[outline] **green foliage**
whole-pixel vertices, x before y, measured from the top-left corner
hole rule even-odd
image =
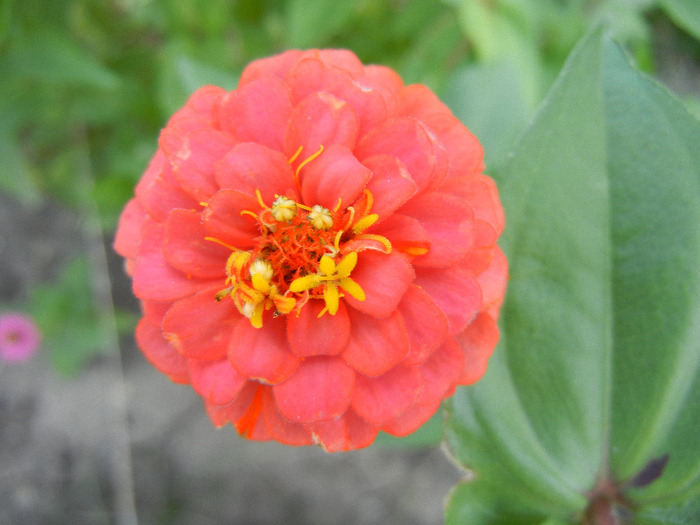
[[[32,314],[44,336],[44,348],[55,368],[60,372],[68,376],[73,376],[79,372],[90,358],[107,350],[104,338],[103,324],[100,320],[98,312],[94,307],[89,264],[85,258],[80,257],[66,265],[55,283],[42,283],[33,290],[32,305]]]
[[[669,461],[659,478],[618,487],[641,518],[666,515],[663,508],[677,501],[675,514],[692,513],[682,503],[700,494],[700,365],[699,338],[700,234],[697,226],[700,222],[700,125],[674,97],[632,68],[619,48],[599,30],[591,34],[577,49],[510,158],[496,174],[508,222],[502,243],[510,264],[510,281],[500,323],[503,337],[483,381],[459,392],[450,403],[447,437],[457,460],[475,471],[476,481],[456,487],[447,510],[447,524],[536,524],[546,520],[580,520],[588,503],[586,496],[602,479],[614,485],[633,479],[652,460],[669,454]]]

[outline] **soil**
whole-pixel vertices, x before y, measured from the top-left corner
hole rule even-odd
[[[93,358],[74,379],[57,374],[46,356],[47,344],[32,360],[18,365],[0,364],[0,524],[173,524],[180,525],[237,524],[256,525],[271,524],[348,525],[373,524],[430,525],[442,523],[444,499],[462,474],[439,448],[391,448],[375,445],[367,449],[347,453],[329,454],[316,447],[293,447],[242,440],[230,426],[214,429],[202,408],[200,399],[189,387],[177,385],[155,370],[142,356],[128,335],[109,354]],[[54,278],[62,265],[80,250],[99,254],[81,231],[86,228],[71,212],[52,202],[29,208],[0,194],[0,304],[3,309],[27,301],[31,287]],[[119,260],[107,249],[114,300],[120,308],[137,310]]]

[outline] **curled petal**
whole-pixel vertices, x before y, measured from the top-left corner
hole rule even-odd
[[[348,313],[350,317],[351,327],[350,337],[347,346],[341,355],[355,370],[367,376],[377,376],[383,374],[406,358],[409,350],[409,342],[404,323],[400,313],[396,311],[387,318],[379,319],[362,314],[349,309]]]
[[[183,355],[191,358],[212,360],[222,358],[226,355],[229,343],[235,327],[241,317],[231,300],[216,301],[216,294],[220,290],[220,286],[205,289],[194,295],[179,300],[173,303],[163,319],[163,330],[165,338]]]
[[[170,212],[166,221],[165,234],[162,246],[163,255],[170,265],[188,275],[204,279],[221,277],[225,277],[225,263],[231,251],[214,242],[206,240],[207,233],[202,221],[201,213],[190,210],[176,209]]]
[[[134,294],[142,300],[165,301],[172,301],[192,294],[201,289],[213,284],[211,280],[206,280],[194,278],[190,278],[182,272],[172,267],[165,258],[161,248],[165,235],[165,224],[152,224],[144,227],[142,232],[143,236],[138,257],[134,267],[133,286]]]
[[[327,93],[319,92],[311,95],[295,107],[286,130],[285,143],[285,154],[290,158],[301,146],[303,154],[298,163],[315,152],[319,150],[320,146],[327,148],[335,144],[351,149],[355,148],[359,125],[357,116],[351,105]]]
[[[211,361],[196,359],[190,359],[189,363],[190,377],[193,389],[208,402],[220,406],[225,405],[234,401],[245,384],[246,380],[236,373],[229,363],[228,359],[225,358]]]
[[[495,183],[490,177],[482,174],[454,177],[444,181],[440,188],[441,192],[450,193],[468,202],[474,213],[475,217],[488,223],[496,230],[496,234],[500,235],[504,229],[505,219]]]
[[[341,302],[335,315],[319,315],[325,306],[324,302],[317,300],[309,300],[297,315],[292,313],[289,317],[287,329],[289,344],[292,352],[300,358],[304,358],[316,355],[338,355],[345,347],[349,338],[350,328],[350,322],[345,305]]]
[[[141,239],[140,232],[141,226],[146,216],[146,212],[142,205],[136,198],[132,198],[126,205],[119,218],[119,224],[115,235],[114,246],[115,251],[124,257],[132,259],[137,256]]]
[[[291,422],[302,423],[311,423],[333,419],[343,414],[349,406],[352,393],[354,389],[355,373],[342,358],[334,356],[317,356],[308,358],[301,362],[295,373],[284,382],[273,387],[273,391],[276,403],[281,415]]]
[[[414,198],[401,208],[401,213],[415,218],[426,232],[430,242],[430,248],[428,252],[415,258],[412,263],[421,266],[446,267],[461,261],[470,251],[474,244],[474,219],[472,210],[465,202],[450,195],[435,192],[421,195]]]
[[[419,368],[422,375],[425,387],[420,398],[419,402],[423,404],[433,404],[452,394],[465,366],[465,355],[459,345],[452,339],[448,339],[434,352],[428,358]]]
[[[377,213],[379,222],[388,217],[397,209],[410,199],[417,192],[417,186],[402,162],[395,157],[388,155],[374,155],[363,160],[363,164],[371,171],[372,175],[367,185],[367,189],[371,192],[373,198],[372,213]]]
[[[227,189],[234,189],[252,196],[256,196],[256,190],[260,191],[263,201],[270,205],[275,198],[276,194],[296,198],[296,191],[293,173],[286,157],[280,152],[259,144],[248,142],[239,144],[220,160],[216,170],[216,179],[221,188]]]
[[[151,217],[158,222],[163,221],[171,210],[175,208],[198,209],[200,204],[182,189],[174,176],[171,164],[159,150],[152,159],[147,169],[135,189],[136,197]]]
[[[437,97],[427,86],[414,84],[406,87],[400,92],[398,114],[416,118],[426,125],[439,139],[444,146],[449,156],[449,162],[448,177],[460,175],[479,173],[483,168],[483,150],[478,141]]]
[[[246,66],[241,75],[239,82],[239,88],[257,79],[267,76],[275,76],[283,79],[289,70],[300,58],[304,52],[297,50],[289,50],[280,54],[270,57],[261,58],[252,62]]]
[[[137,343],[146,357],[156,369],[170,377],[173,382],[180,383],[190,383],[189,375],[188,360],[177,352],[165,339],[159,326],[149,323],[145,318],[140,320],[137,325],[135,335]]]
[[[396,418],[413,404],[423,389],[423,382],[420,371],[414,367],[397,366],[382,375],[377,377],[368,377],[358,374],[356,378],[356,386],[351,405],[354,410],[369,423],[380,426]]]
[[[386,254],[374,251],[364,251],[359,258],[357,265],[352,272],[351,277],[365,293],[365,300],[361,301],[347,294],[343,299],[355,309],[366,314],[377,317],[386,317],[392,314],[414,277],[413,269],[407,259],[402,254],[396,253]]]
[[[409,340],[409,353],[403,364],[407,366],[415,366],[425,361],[441,344],[448,335],[448,321],[444,313],[424,290],[412,283],[397,308],[403,317]]]
[[[335,452],[359,449],[369,446],[375,439],[379,431],[378,427],[369,423],[358,415],[352,409],[348,409],[341,417],[306,425],[315,443],[321,446],[326,452]]]
[[[264,76],[243,84],[237,89],[221,97],[214,113],[216,121],[221,129],[231,133],[244,142],[255,142],[281,152],[283,145],[285,128],[292,111],[289,88],[282,80],[274,76]]]
[[[396,212],[372,230],[372,232],[385,237],[391,242],[393,250],[400,252],[410,257],[414,257],[420,255],[428,253],[431,246],[430,238],[427,232],[417,219]]]
[[[286,324],[284,319],[273,319],[271,315],[266,315],[263,322],[264,328],[260,329],[254,327],[245,319],[237,324],[229,340],[228,356],[233,367],[242,376],[268,384],[275,385],[284,381],[292,375],[299,364],[299,360],[290,351],[286,341]]]
[[[218,191],[209,202],[203,213],[204,226],[209,236],[237,249],[248,249],[254,245],[254,238],[259,233],[255,219],[247,214],[241,214],[242,211],[260,210],[260,206],[255,198],[248,194],[235,190],[225,190]]]
[[[301,170],[301,184],[303,201],[309,205],[314,205],[318,204],[332,210],[337,204],[339,200],[347,205],[355,201],[362,193],[371,175],[370,170],[358,162],[350,150],[342,146],[332,145],[324,149],[320,156]]]
[[[476,314],[482,304],[482,293],[478,283],[469,270],[459,266],[446,269],[419,268],[415,283],[426,291],[437,305],[446,315],[449,325],[449,335],[453,336],[462,331]]]
[[[462,372],[458,380],[459,384],[466,385],[472,384],[482,377],[486,370],[487,362],[493,351],[499,338],[499,331],[495,321],[489,314],[484,313],[480,313],[462,334],[458,335],[455,339],[464,353],[465,359],[465,364]]]
[[[172,160],[173,172],[181,188],[187,192],[194,199],[199,202],[208,200],[219,188],[214,175],[217,162],[235,145],[236,141],[231,135],[212,129],[207,129],[194,132],[185,138],[182,145]]]
[[[380,92],[373,88],[373,82],[364,76],[364,71],[355,69],[356,76],[349,70],[345,70],[337,64],[327,65],[320,59],[313,57],[307,57],[300,61],[291,69],[286,78],[292,89],[292,99],[297,103],[315,92],[325,92],[331,94],[340,100],[350,103],[357,113],[359,118],[359,134],[362,135],[385,120],[388,116],[386,104],[384,98]]]
[[[397,437],[402,437],[412,433],[429,420],[437,411],[440,407],[442,401],[435,401],[430,404],[425,404],[417,403],[413,405],[395,419],[382,426],[381,430]]]
[[[295,446],[308,445],[313,443],[312,436],[305,426],[299,423],[294,423],[284,418],[278,411],[271,388],[267,388],[263,396],[262,416],[267,430],[272,438],[281,443]]]
[[[393,156],[402,162],[417,185],[419,190],[423,190],[437,186],[443,179],[447,169],[447,160],[446,155],[441,145],[433,139],[423,125],[415,119],[405,117],[392,120],[368,133],[357,146],[355,153],[359,160],[363,161],[371,156],[382,154]]]

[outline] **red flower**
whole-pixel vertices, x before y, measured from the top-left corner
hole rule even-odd
[[[142,302],[144,314],[135,335],[146,357],[175,382],[188,383],[203,397],[209,416],[217,426],[230,422],[245,437],[297,445],[316,443],[331,451],[367,447],[380,430],[400,436],[414,431],[430,417],[457,386],[479,380],[499,336],[495,321],[504,292],[507,264],[496,242],[505,222],[494,183],[482,173],[482,150],[476,139],[424,85],[405,86],[392,69],[363,65],[349,50],[291,51],[250,64],[243,72],[238,89],[230,92],[214,87],[202,88],[175,114],[160,135],[159,148],[122,215],[114,245],[126,259],[135,294]]]

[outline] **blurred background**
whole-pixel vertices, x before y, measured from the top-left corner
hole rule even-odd
[[[440,450],[440,418],[404,441],[384,437],[368,450],[332,455],[313,448],[293,448],[242,441],[231,427],[215,431],[192,390],[173,384],[144,361],[131,336],[139,311],[111,243],[118,216],[155,149],[159,130],[195,89],[208,83],[234,90],[241,70],[251,60],[291,48],[340,47],[352,49],[365,63],[381,63],[395,68],[407,83],[427,83],[484,144],[488,171],[501,164],[538,107],[577,40],[593,27],[604,23],[641,69],[672,89],[696,115],[700,115],[700,4],[695,0],[120,0],[0,0],[0,328],[0,440],[0,523],[191,524],[440,524],[443,501],[452,485],[464,474]],[[8,319],[20,315],[25,323],[12,325]],[[42,336],[31,337],[34,324]]]

